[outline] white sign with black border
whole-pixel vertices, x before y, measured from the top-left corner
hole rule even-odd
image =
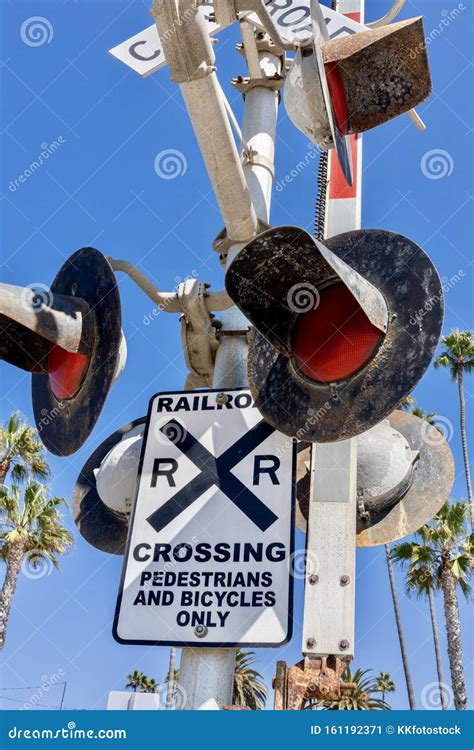
[[[186,646],[279,646],[289,641],[292,629],[292,587],[291,565],[293,561],[296,443],[276,430],[263,420],[247,389],[234,389],[223,392],[216,390],[160,393],[151,398],[140,461],[137,495],[131,521],[113,629],[114,638],[120,643]]]

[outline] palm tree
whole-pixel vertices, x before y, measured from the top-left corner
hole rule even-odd
[[[394,546],[391,553],[392,559],[401,564],[406,570],[406,576],[405,581],[408,594],[414,593],[420,597],[426,596],[428,598],[432,627],[440,697],[442,710],[448,710],[448,702],[446,688],[435,609],[434,590],[436,583],[434,572],[431,565],[431,551],[427,545],[429,541],[426,534],[426,527],[424,527],[415,534],[412,542],[404,542]]]
[[[406,684],[410,710],[416,710],[415,698],[409,665],[404,633],[402,625],[401,616],[398,599],[391,557],[390,547],[386,543],[385,548],[387,566],[394,610],[397,630],[398,634]]]
[[[448,653],[455,707],[458,710],[466,709],[467,703],[464,672],[462,661],[462,647],[459,611],[457,596],[457,586],[467,598],[472,593],[469,580],[473,573],[474,551],[474,534],[469,535],[466,527],[470,507],[468,503],[459,502],[451,504],[445,504],[432,521],[421,529],[417,537],[423,541],[422,549],[406,547],[399,555],[401,561],[407,559],[409,553],[421,557],[431,577],[432,585],[442,589],[444,604],[444,611],[448,645]]]
[[[234,676],[233,699],[233,705],[246,706],[253,710],[260,710],[264,708],[266,702],[268,691],[262,680],[261,674],[254,670],[251,666],[254,661],[255,652],[245,652],[239,649],[236,655],[236,662]]]
[[[450,334],[442,338],[442,344],[445,348],[434,362],[434,367],[443,367],[449,369],[453,381],[457,381],[460,407],[460,429],[466,480],[468,501],[470,506],[471,522],[471,529],[474,524],[474,511],[470,470],[465,420],[464,373],[472,373],[474,366],[474,341],[473,332],[469,330],[453,330]]]
[[[48,499],[45,486],[35,481],[27,483],[21,500],[20,489],[14,484],[10,489],[3,485],[0,491],[0,555],[6,564],[6,573],[0,597],[0,649],[4,644],[7,624],[18,577],[23,563],[26,559],[33,569],[49,561],[54,567],[59,568],[58,556],[63,554],[72,543],[72,535],[62,524],[62,517],[58,509],[66,502],[63,498],[55,497]]]
[[[423,408],[419,406],[416,406],[411,409],[410,413],[424,420],[429,424],[435,427],[439,430],[436,423],[436,412],[425,412]]]
[[[308,708],[315,709],[319,708],[325,710],[390,710],[390,707],[384,699],[375,698],[373,694],[380,692],[378,678],[370,677],[366,677],[371,670],[370,669],[364,670],[358,669],[353,674],[348,666],[343,675],[344,682],[355,683],[356,687],[354,691],[342,691],[341,696],[338,700],[332,701],[320,701],[308,706]]]
[[[126,689],[131,688],[135,692],[140,688],[143,682],[144,675],[140,670],[135,670],[126,677],[128,681],[126,685]]]
[[[156,693],[158,686],[154,678],[150,678],[143,676],[142,683],[140,687],[140,692],[145,693]]]
[[[382,692],[382,700],[386,701],[385,700],[385,694],[388,693],[395,692],[396,688],[395,684],[392,679],[389,673],[380,672],[380,673],[376,679],[376,692]]]
[[[166,676],[165,680],[167,687],[166,694],[165,709],[169,710],[173,709],[173,705],[177,694],[177,686],[179,682],[179,669],[175,667],[175,659],[176,649],[171,648],[170,651],[170,668]],[[175,654],[171,654],[174,649]]]
[[[0,427],[0,485],[4,484],[7,474],[11,470],[11,480],[17,484],[29,477],[44,479],[49,476],[49,468],[44,457],[44,448],[39,438],[36,430],[21,420],[17,413],[13,413],[6,425]]]
[[[175,667],[176,655],[176,648],[171,646],[170,651],[169,666],[168,673],[166,679],[167,686],[165,707],[167,710],[171,710],[173,705],[173,701],[175,692],[175,685],[177,682],[177,671]]]
[[[402,400],[397,407],[398,410],[407,411],[409,411],[415,402],[415,398],[410,395],[406,395]]]

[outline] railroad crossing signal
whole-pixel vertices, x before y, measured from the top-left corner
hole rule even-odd
[[[440,335],[443,313],[443,293],[439,277],[430,259],[415,243],[400,235],[381,230],[358,230],[326,239],[324,245],[298,227],[278,227],[266,231],[247,244],[232,263],[226,274],[226,288],[232,299],[254,326],[248,360],[249,385],[258,407],[265,419],[283,433],[311,442],[333,442],[358,435],[387,417],[414,387],[430,363]]]
[[[138,470],[138,458],[135,451],[135,438],[143,434],[147,417],[141,417],[115,431],[98,446],[87,460],[78,477],[74,488],[72,502],[72,514],[78,530],[84,539],[90,544],[101,551],[111,554],[123,555],[128,532],[130,512],[135,498],[136,478]],[[119,447],[119,456],[113,455]]]
[[[356,438],[357,446],[357,492],[358,502],[357,525],[357,547],[377,546],[390,543],[412,534],[432,519],[448,499],[454,482],[454,459],[447,441],[437,427],[414,415],[397,409],[385,420]],[[302,531],[306,531],[310,499],[311,465],[311,446],[301,443],[298,448],[296,524]]]
[[[347,135],[364,132],[408,111],[427,98],[431,92],[431,82],[421,17],[332,39],[331,40],[320,3],[311,2],[312,37],[298,47],[284,87],[284,100],[287,113],[295,125],[321,149],[335,148],[347,184],[352,185],[351,151]],[[408,60],[407,55],[409,50],[417,50],[417,54]]]
[[[83,248],[71,256],[61,268],[50,287],[23,288],[0,284],[0,357],[10,363],[32,372],[32,394],[34,415],[40,438],[50,452],[64,456],[75,452],[89,436],[98,418],[110,388],[125,360],[125,344],[121,331],[121,312],[119,292],[114,273],[106,258],[94,248]]]

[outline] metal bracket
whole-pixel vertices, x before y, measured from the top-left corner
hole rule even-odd
[[[276,674],[272,682],[275,693],[274,700],[274,710],[303,710],[308,702],[324,700],[329,701],[336,701],[340,699],[343,692],[352,693],[357,686],[353,683],[345,683],[340,681],[348,663],[339,657],[332,656],[307,657],[293,666],[288,668],[285,662],[277,661]]]
[[[190,279],[181,284],[178,289],[178,298],[184,312],[180,318],[181,326],[182,344],[186,363],[192,375],[207,387],[211,387],[216,352],[219,342],[216,332],[217,321],[214,321],[214,315],[208,311],[206,300],[206,293],[207,285],[195,279]]]
[[[244,165],[249,164],[258,165],[268,170],[271,175],[273,180],[275,175],[274,164],[273,160],[268,158],[251,147],[247,147],[249,146],[243,148],[242,155],[242,161]]]
[[[284,69],[284,63],[285,53],[283,49],[277,45],[267,33],[263,32],[257,32],[255,35],[255,45],[257,52],[266,52],[282,58],[283,67]],[[236,46],[236,51],[240,54],[244,56],[246,55],[245,44],[239,42]]]
[[[225,226],[212,242],[213,249],[220,254],[220,262],[225,267],[226,258],[229,249],[240,242],[228,236]],[[253,235],[254,237],[270,228],[271,225],[259,218],[257,232]],[[247,240],[249,241],[254,238],[252,237]]]
[[[279,91],[283,85],[284,81],[284,76],[276,73],[270,77],[265,76],[257,77],[248,77],[238,76],[232,79],[231,84],[245,96],[248,92],[257,87],[262,87],[270,89],[274,91]]]

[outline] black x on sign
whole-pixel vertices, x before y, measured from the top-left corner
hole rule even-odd
[[[150,515],[147,520],[158,533],[213,485],[221,489],[224,494],[264,532],[278,517],[232,473],[232,469],[246,456],[274,432],[274,428],[262,420],[254,426],[227,449],[217,458],[174,418],[160,427],[161,432],[171,440],[200,470],[200,474],[193,479],[164,504]],[[262,473],[269,475],[271,482],[276,485],[280,484],[277,473],[281,462],[277,455],[266,454],[255,456],[252,483],[258,484]],[[156,488],[159,476],[165,477],[170,486],[175,486],[174,474],[178,468],[178,460],[158,457],[154,459],[151,486]]]
[[[296,449],[291,440],[263,420],[248,389],[231,389],[223,394],[216,390],[160,393],[151,399],[140,461],[138,490],[133,509],[113,632],[120,643],[190,646],[195,647],[281,645],[291,637],[292,563],[293,545]]]

